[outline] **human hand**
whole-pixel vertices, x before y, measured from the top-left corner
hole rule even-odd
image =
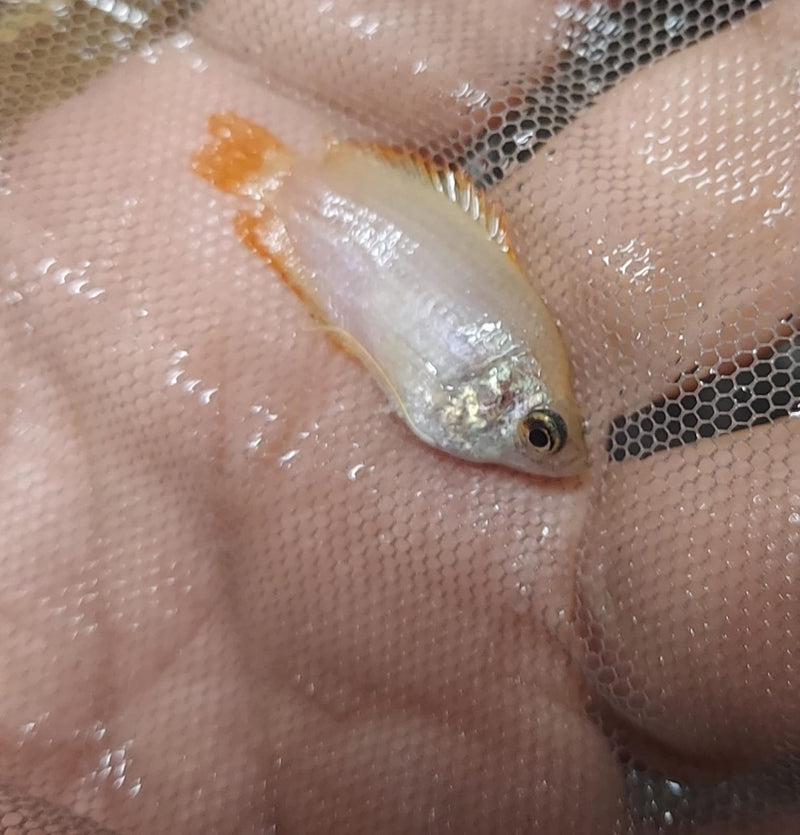
[[[232,233],[237,200],[219,195],[191,172],[189,157],[204,141],[207,114],[228,108],[261,122],[294,147],[314,149],[331,137],[362,136],[435,143],[464,129],[462,81],[475,90],[550,59],[553,4],[541,4],[533,17],[512,3],[488,27],[484,5],[383,8],[210,4],[190,22],[197,41],[163,46],[153,61],[132,56],[79,94],[28,119],[7,154],[8,194],[2,199],[3,269],[3,541],[4,779],[20,791],[90,816],[111,829],[141,832],[614,832],[643,814],[628,789],[641,764],[685,785],[747,785],[768,804],[751,831],[787,832],[786,809],[768,793],[772,770],[796,753],[798,700],[794,684],[800,445],[792,418],[618,463],[606,459],[609,421],[642,408],[694,365],[721,371],[756,344],[764,347],[797,301],[797,12],[780,2],[714,38],[634,75],[610,91],[530,162],[511,171],[491,195],[506,208],[520,259],[562,325],[594,464],[585,480],[553,481],[470,465],[424,447],[386,410],[385,399],[362,368],[328,342],[299,300]],[[719,809],[706,822],[696,806],[685,812],[701,832],[728,832]],[[8,813],[21,806],[9,790]]]

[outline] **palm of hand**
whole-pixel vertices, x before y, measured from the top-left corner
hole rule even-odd
[[[390,89],[392,70],[381,64],[359,95],[355,123],[266,91],[229,58],[201,46],[166,50],[153,65],[136,58],[28,124],[10,160],[11,190],[1,207],[11,252],[1,322],[5,348],[3,477],[4,555],[6,779],[30,792],[90,813],[109,826],[147,831],[335,831],[610,832],[624,817],[622,751],[679,779],[753,773],[789,753],[798,715],[792,663],[800,489],[797,428],[791,419],[616,465],[605,461],[605,431],[613,416],[644,406],[684,369],[736,358],[751,335],[773,330],[797,300],[796,251],[796,90],[786,69],[799,24],[786,5],[777,4],[746,24],[640,74],[611,92],[541,155],[497,186],[526,267],[561,321],[589,431],[595,468],[583,483],[539,481],[504,470],[470,466],[421,446],[385,409],[383,397],[361,368],[329,344],[291,293],[237,242],[229,224],[237,204],[210,191],[187,166],[210,111],[232,107],[298,141],[358,131],[357,122],[414,125],[436,111],[452,70],[423,73],[413,98],[371,99],[371,91]],[[278,78],[302,32],[300,15],[251,37],[272,44],[268,64]],[[296,86],[336,103],[333,82],[299,63]],[[211,6],[195,26],[231,47],[249,36],[214,20]],[[340,39],[342,73],[361,73],[364,43]]]

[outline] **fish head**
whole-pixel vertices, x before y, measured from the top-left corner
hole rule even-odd
[[[568,386],[551,386],[541,375],[541,369],[528,356],[501,357],[470,375],[442,387],[436,408],[430,413],[436,416],[436,424],[428,434],[436,444],[452,454],[471,461],[501,465],[533,475],[555,477],[577,476],[589,468],[588,456],[580,413]]]

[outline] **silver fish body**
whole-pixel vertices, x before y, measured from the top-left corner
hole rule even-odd
[[[372,371],[411,430],[426,443],[466,460],[503,465],[535,475],[564,476],[579,474],[589,465],[580,417],[571,389],[568,363],[558,328],[542,300],[526,280],[504,241],[502,221],[464,179],[393,152],[386,153],[348,143],[333,145],[321,160],[293,159],[283,148],[249,177],[246,192],[262,206],[254,230],[261,248],[318,315]]]

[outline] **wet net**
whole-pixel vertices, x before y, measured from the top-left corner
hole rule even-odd
[[[797,636],[800,631],[800,300],[798,194],[800,163],[800,13],[791,0],[674,0],[527,2],[333,0],[193,3],[45,0],[0,3],[0,573],[0,832],[437,833],[788,833],[800,831],[800,704]],[[205,142],[208,115],[225,110],[261,123],[301,156],[319,154],[331,139],[359,138],[426,153],[444,166],[465,169],[504,208],[519,260],[561,325],[593,462],[586,478],[554,481],[461,462],[419,443],[393,415],[367,372],[326,338],[296,295],[237,239],[232,221],[240,204],[192,174],[190,156]]]

